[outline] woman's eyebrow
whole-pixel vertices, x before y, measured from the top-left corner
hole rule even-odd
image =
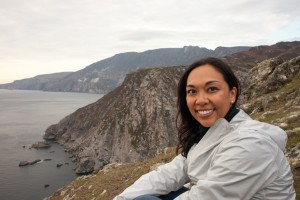
[[[192,84],[187,84],[186,87],[196,87]]]
[[[205,83],[205,85],[209,85],[215,83],[220,83],[220,81],[216,80],[211,80],[213,81],[209,81]],[[188,83],[187,83],[186,87],[196,87],[194,84]]]
[[[204,85],[209,85],[215,83],[220,83],[220,81],[214,80],[210,81],[209,81]]]

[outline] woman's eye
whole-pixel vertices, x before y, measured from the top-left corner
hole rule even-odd
[[[218,88],[214,87],[210,87],[210,89],[209,87],[207,91],[210,92],[214,92],[218,90]]]
[[[193,94],[197,92],[193,89],[189,89],[185,92],[187,92],[187,94]]]

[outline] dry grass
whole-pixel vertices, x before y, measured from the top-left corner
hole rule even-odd
[[[85,199],[94,200],[111,200],[115,196],[120,193],[126,188],[132,184],[142,175],[150,171],[150,167],[158,163],[165,163],[171,161],[175,156],[175,150],[173,149],[172,151],[144,161],[135,163],[127,164],[112,164],[106,167],[106,168],[95,175],[83,176],[78,178],[65,187],[60,189],[51,197],[47,200],[63,200],[70,199],[87,200]]]

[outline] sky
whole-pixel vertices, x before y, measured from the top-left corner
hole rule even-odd
[[[77,71],[91,64],[119,53],[130,52],[142,52],[148,50],[162,48],[180,48],[184,46],[194,46],[205,47],[212,50],[219,46],[231,47],[236,46],[247,46],[270,45],[283,41],[300,41],[300,0],[181,0],[153,0],[149,1],[133,0],[0,0],[0,84],[44,74],[69,71]]]

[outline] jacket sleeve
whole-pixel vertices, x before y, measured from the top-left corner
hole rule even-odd
[[[250,199],[262,188],[274,180],[277,175],[277,170],[275,160],[276,154],[283,152],[269,139],[261,135],[254,133],[250,133],[245,136],[238,136],[229,141],[223,141],[216,150],[216,154],[214,155],[205,179],[198,180],[197,184],[192,187],[190,191],[184,193],[175,199],[178,200],[194,200],[198,199],[205,200],[219,199],[226,200],[246,200]]]
[[[175,191],[181,188],[188,180],[186,165],[186,158],[181,155],[177,155],[171,162],[158,167],[158,169],[150,172],[142,176],[132,185],[126,189],[119,195],[114,198],[114,200],[130,200],[142,195],[150,194],[151,195],[161,195],[166,194],[172,191]]]

